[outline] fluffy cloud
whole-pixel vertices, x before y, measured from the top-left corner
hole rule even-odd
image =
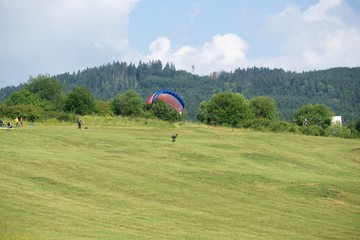
[[[169,58],[169,56],[171,48],[171,44],[169,39],[165,37],[160,37],[151,43],[149,47],[150,55],[147,56],[147,59],[154,59],[163,61]]]
[[[184,46],[172,52],[170,40],[165,37],[157,38],[150,46],[150,54],[146,56],[146,59],[160,59],[161,61],[174,63],[177,68],[191,71],[193,66],[197,74],[208,74],[214,71],[219,71],[224,70],[229,71],[239,66],[246,61],[246,55],[245,53],[248,49],[248,45],[245,41],[235,34],[230,33],[228,34],[214,36],[211,42],[206,42],[201,47],[197,48],[189,46]]]
[[[212,27],[208,33],[201,32],[199,35],[208,37],[207,41],[197,41],[196,46],[189,44],[195,34],[185,34],[207,27],[200,24],[208,24],[202,13],[207,5],[195,4],[184,22],[183,29],[171,28],[171,30],[155,28],[150,32],[159,31],[160,36],[151,42],[139,43],[149,45],[148,52],[136,52],[130,42],[128,35],[130,16],[140,0],[48,0],[0,0],[0,87],[27,81],[29,75],[46,74],[56,74],[68,71],[74,71],[88,67],[97,66],[116,60],[136,63],[140,61],[157,60],[174,63],[177,69],[182,69],[200,74],[209,74],[214,71],[231,71],[237,68],[244,68],[254,66],[276,68],[298,71],[330,68],[340,66],[360,66],[360,16],[343,0],[321,0],[303,10],[296,5],[288,4],[280,13],[269,16],[263,20],[263,29],[250,26],[252,39],[248,39],[237,30],[236,21],[229,27],[230,33],[217,34],[223,28]],[[144,29],[137,29],[140,38],[145,34]],[[180,42],[170,38],[183,38]],[[147,9],[144,14],[152,14]],[[212,16],[210,11],[206,16]],[[262,48],[264,52],[258,53]],[[202,18],[202,22],[197,19]]]
[[[271,32],[279,34],[283,38],[282,48],[278,55],[271,58],[253,59],[256,64],[274,67],[281,67],[290,70],[300,71],[305,70],[324,69],[333,67],[344,66],[352,67],[359,66],[360,58],[360,46],[358,43],[360,40],[360,33],[359,16],[355,14],[351,8],[343,0],[320,0],[317,4],[312,5],[302,12],[300,9],[292,5],[288,5],[284,11],[270,18],[270,26]]]
[[[42,73],[55,74],[104,64],[116,57],[126,55],[129,51],[127,28],[129,20],[129,15],[138,0],[89,0],[55,0],[51,1],[37,0],[28,1],[18,0],[0,0],[0,50],[1,54],[0,63],[1,67],[13,68],[13,71],[4,71],[0,77],[1,84],[6,81],[21,82],[14,78],[19,70],[33,76]],[[21,81],[28,80],[25,75]]]
[[[332,22],[336,24],[340,23],[339,19],[336,17],[329,14],[329,11],[336,8],[341,4],[342,0],[320,0],[316,5],[312,5],[302,14],[302,18],[306,21],[308,22],[327,21]]]
[[[239,67],[260,66],[296,71],[303,71],[343,66],[354,67],[360,64],[360,33],[359,16],[343,0],[321,0],[316,4],[310,6],[304,11],[294,5],[288,4],[282,12],[271,16],[267,19],[265,28],[268,29],[265,36],[270,39],[268,48],[274,48],[269,44],[277,40],[280,46],[276,55],[270,56],[255,56],[251,58],[247,57],[246,53],[251,50],[251,45],[244,40],[238,35],[231,33],[214,36],[211,42],[207,42],[198,47],[188,46],[183,46],[176,49],[171,49],[171,41],[164,36],[151,43],[150,52],[145,59],[159,59],[163,61],[173,62],[177,68],[191,71],[194,64],[196,74],[208,74],[213,71],[230,71]]]

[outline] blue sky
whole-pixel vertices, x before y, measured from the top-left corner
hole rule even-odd
[[[136,64],[140,61],[160,60],[164,63],[169,62],[174,63],[177,69],[191,70],[194,65],[194,74],[207,75],[215,71],[227,71],[254,66],[284,69],[294,71],[318,70],[341,66],[351,67],[360,66],[360,0],[224,0],[70,0],[0,0],[0,88],[27,82],[30,76],[34,77],[40,74],[59,74],[65,72],[71,72],[105,64],[114,61],[124,61]]]

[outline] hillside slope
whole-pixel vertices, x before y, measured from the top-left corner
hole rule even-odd
[[[79,130],[70,125],[29,125],[10,131],[0,130],[0,239],[307,239],[358,239],[360,235],[360,155],[359,140],[353,140],[278,134],[269,134],[189,124],[178,126],[155,122],[144,122],[140,120],[97,119],[85,118],[84,125],[88,128]],[[171,136],[174,132],[179,134],[176,142],[171,142]]]

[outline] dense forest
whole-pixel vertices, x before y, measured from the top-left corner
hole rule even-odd
[[[326,104],[336,115],[340,115],[345,123],[353,121],[360,117],[360,67],[352,68],[334,68],[326,70],[304,72],[300,73],[285,71],[281,69],[274,69],[253,67],[244,69],[239,68],[231,72],[215,72],[206,76],[200,76],[181,70],[177,70],[173,64],[165,63],[165,67],[161,61],[152,61],[147,63],[141,62],[137,65],[124,62],[115,62],[105,65],[71,73],[65,73],[53,76],[63,84],[67,92],[71,91],[75,86],[86,86],[93,95],[98,99],[110,100],[119,94],[131,89],[139,93],[145,102],[149,95],[159,89],[168,89],[178,92],[183,98],[186,105],[187,116],[188,120],[195,120],[201,102],[209,100],[214,94],[226,91],[241,93],[249,99],[259,96],[268,96],[274,99],[281,118],[292,123],[295,110],[306,104]],[[22,84],[18,86],[11,86],[0,89],[0,101],[4,101],[13,93],[23,88],[27,84]]]

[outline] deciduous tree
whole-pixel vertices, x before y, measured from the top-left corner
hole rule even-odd
[[[66,96],[64,110],[67,112],[72,112],[76,114],[83,115],[90,114],[95,112],[95,102],[94,97],[90,93],[86,87],[76,87]]]
[[[116,96],[112,102],[112,108],[114,112],[116,115],[129,116],[141,116],[143,112],[143,102],[141,97],[138,93],[133,90],[129,90],[123,94],[119,95]]]
[[[253,111],[255,115],[255,118],[262,118],[272,120],[274,120],[278,118],[278,112],[276,106],[275,101],[273,98],[266,96],[259,96],[250,100],[250,104]]]
[[[38,75],[37,77],[33,78],[30,79],[27,86],[26,87],[27,90],[32,93],[39,96],[40,98],[51,101],[55,101],[61,98],[62,92],[64,88],[59,80],[56,79],[47,75]]]
[[[330,125],[332,117],[334,114],[330,109],[329,107],[323,104],[308,104],[303,106],[297,110],[296,111],[294,115],[294,120],[297,125],[302,126],[319,126],[324,129]]]
[[[208,103],[203,103],[201,110],[201,119],[206,123],[212,125],[225,125],[235,127],[240,127],[244,126],[253,119],[253,114],[250,108],[250,103],[242,94],[230,92],[223,92],[212,96]]]

